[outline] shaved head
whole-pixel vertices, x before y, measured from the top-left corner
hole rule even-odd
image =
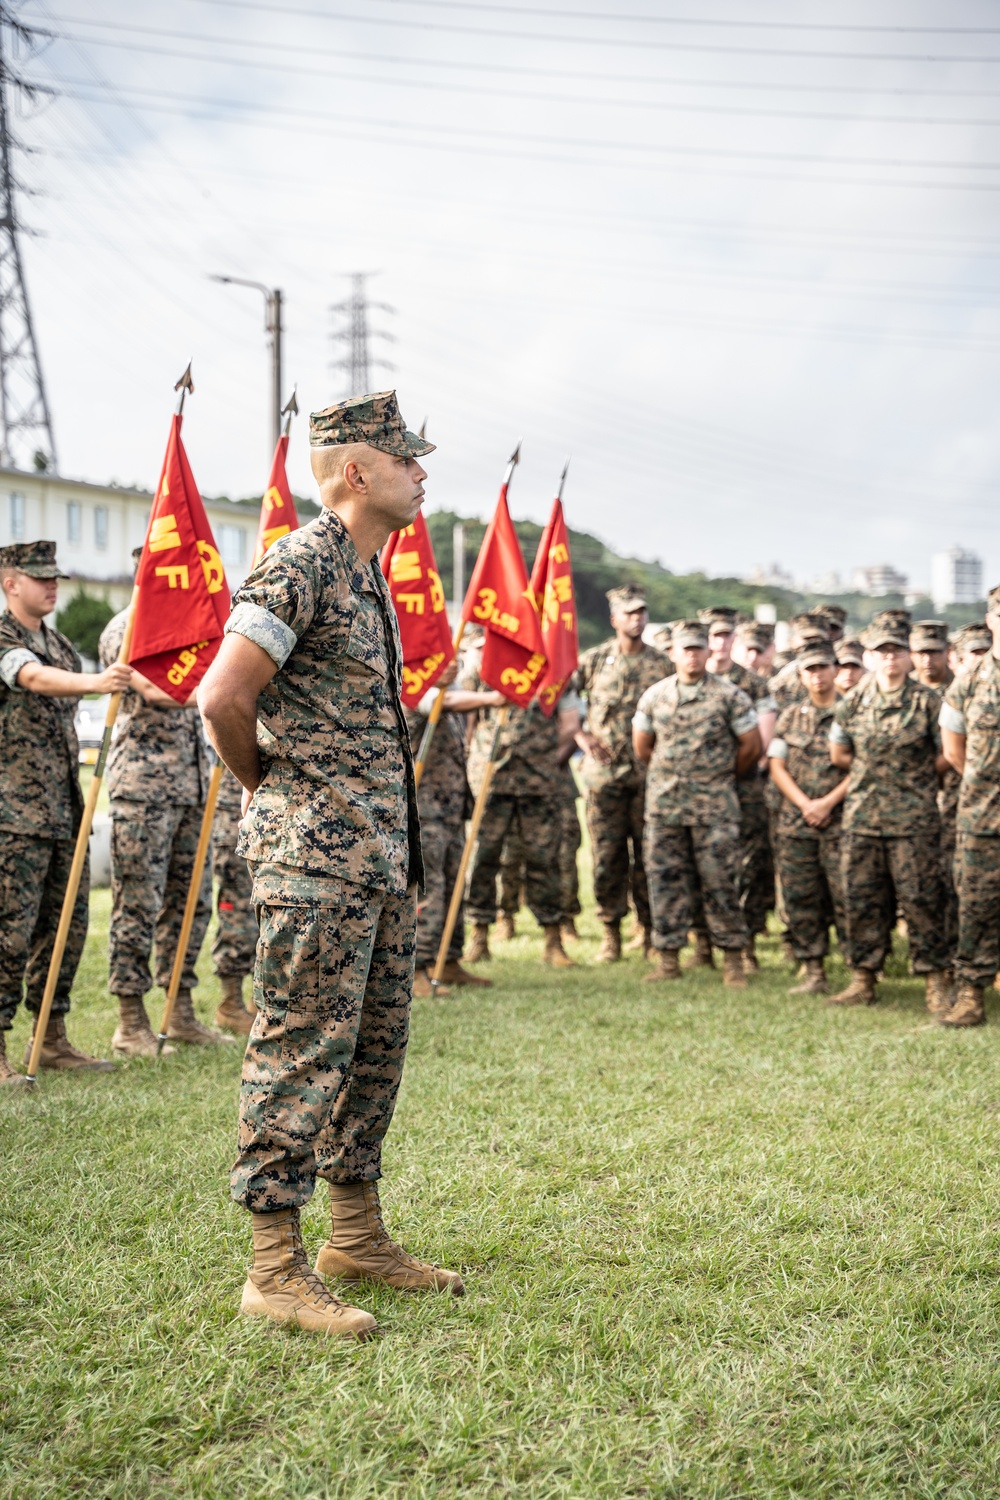
[[[310,450],[310,458],[313,475],[320,486],[332,480],[339,480],[347,464],[353,462],[360,467],[376,453],[367,443],[352,443],[315,447]]]

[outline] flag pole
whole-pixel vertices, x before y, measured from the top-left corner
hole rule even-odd
[[[117,717],[122,695],[120,691],[112,694],[109,701],[102,739],[90,786],[85,800],[42,1000],[36,1020],[26,1077],[28,1085],[36,1084],[40,1056],[50,1015],[88,849],[90,835],[111,742],[112,731]],[[118,663],[127,663],[132,637],[138,588],[134,586],[129,604],[124,633],[117,659]]]
[[[211,772],[204,811],[184,910],[178,944],[173,963],[161,1025],[157,1037],[157,1058],[161,1056],[166,1041],[186,959],[206,860],[224,766],[217,758]]]
[[[437,693],[422,736],[414,764],[415,786],[419,788],[432,740],[443,710],[446,688],[440,688]],[[507,490],[515,468],[519,462],[521,441],[520,439],[509,460],[502,484],[502,490]],[[466,622],[463,616],[459,622],[453,641],[453,651],[457,655],[464,633]],[[426,419],[419,435],[424,436]]]
[[[474,808],[454,887],[431,981],[432,987],[436,994],[447,960],[447,955],[462,903],[468,866],[484,815],[494,773],[501,733],[507,722],[511,711],[508,704],[498,710],[490,753]]]
[[[299,409],[297,401],[297,383],[296,383],[286,404],[281,410],[280,415],[286,417],[283,432],[283,436],[289,436],[292,421],[292,417],[298,413]]]

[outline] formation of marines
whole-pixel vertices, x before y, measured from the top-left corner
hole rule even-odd
[[[624,919],[634,913],[633,948],[651,959],[648,983],[678,981],[682,949],[694,947],[690,967],[713,967],[721,950],[725,985],[742,990],[759,965],[754,943],[776,910],[798,975],[791,993],[826,996],[832,1006],[871,1004],[900,918],[931,1014],[945,1027],[983,1023],[985,991],[1000,969],[1000,587],[989,593],[986,618],[949,638],[945,625],[889,610],[875,615],[859,640],[844,639],[845,611],[826,604],[793,619],[788,653],[776,658],[771,630],[720,605],[648,634],[647,600],[632,586],[609,591],[611,637],[585,654],[551,717],[534,705],[496,726],[503,699],[482,680],[476,639],[443,679],[444,709],[418,795],[412,762],[435,696],[403,712],[399,629],[376,554],[392,532],[411,523],[423,499],[425,440],[407,431],[391,391],[313,413],[309,433],[322,514],[272,545],[237,592],[222,647],[196,698],[181,706],[118,658],[126,615],[115,616],[100,639],[101,671],[86,674],[72,645],[48,624],[60,575],[51,541],[0,548],[0,733],[0,1084],[21,1084],[4,1045],[19,1003],[38,1014],[82,809],[73,705],[84,692],[124,693],[107,772],[113,841],[109,989],[119,1008],[112,1049],[123,1058],[157,1054],[144,997],[170,979],[215,750],[227,768],[170,1033],[173,1043],[209,1046],[246,1038],[232,1197],[252,1215],[254,1254],[241,1311],[335,1335],[368,1336],[375,1319],[332,1294],[325,1278],[461,1294],[460,1275],[412,1256],[385,1229],[377,1184],[406,1051],[411,997],[491,982],[476,969],[510,935],[523,899],[544,933],[543,961],[572,969],[581,831],[571,759],[578,751],[604,965],[622,960]],[[70,1043],[65,1020],[88,925],[85,869],[42,1049],[43,1068],[109,1070]],[[441,986],[431,985],[472,804],[490,757],[495,769]],[[215,879],[218,925],[212,956],[223,995],[212,1027],[195,1014],[196,962],[209,922]],[[329,1184],[331,1231],[312,1266],[303,1245],[299,1215],[321,1177]],[[831,997],[825,969],[832,930],[851,970],[849,984]],[[244,1005],[243,982],[254,971],[254,1011]]]

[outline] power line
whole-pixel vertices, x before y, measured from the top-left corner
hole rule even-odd
[[[854,112],[767,108],[736,104],[718,105],[644,99],[558,94],[460,84],[408,77],[393,80],[393,88],[402,87],[430,93],[447,93],[535,101],[544,105],[561,104],[647,110],[672,114],[828,122],[855,122],[869,124],[938,125],[966,127],[1000,127],[1000,117],[895,115]],[[59,40],[134,52],[142,55],[212,63],[223,62],[273,73],[324,78],[339,77],[354,82],[385,82],[384,76],[360,74],[352,70],[332,70],[329,66],[311,67],[298,63],[282,63],[271,58],[260,61],[173,48],[158,47],[106,37],[80,37],[61,32]],[[272,54],[275,50],[299,55],[344,57],[334,49],[306,48],[284,44],[258,43],[214,36],[199,36],[196,40],[215,46],[258,47]],[[160,35],[178,36],[183,33],[156,32]],[[127,27],[131,31],[147,31],[140,27]]]
[[[330,310],[345,320],[341,326],[335,328],[331,336],[335,347],[345,345],[346,353],[332,362],[332,368],[345,370],[347,377],[346,397],[365,395],[372,390],[371,369],[374,364],[389,370],[393,368],[389,362],[371,352],[370,344],[373,337],[392,340],[393,336],[386,331],[369,328],[369,311],[376,310],[392,313],[396,310],[387,303],[371,301],[366,294],[367,273],[351,273],[351,293],[347,299],[333,305]]]

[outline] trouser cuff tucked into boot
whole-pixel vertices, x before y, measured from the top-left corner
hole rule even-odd
[[[298,1207],[267,1213],[253,1213],[254,1262],[244,1286],[240,1310],[243,1315],[266,1317],[274,1321],[294,1323],[306,1330],[319,1332],[331,1336],[366,1338],[378,1326],[370,1314],[343,1302],[330,1293],[321,1278],[309,1265],[302,1243]]]
[[[116,996],[119,1009],[119,1022],[112,1039],[112,1050],[119,1056],[129,1058],[138,1057],[153,1058],[157,1056],[157,1039],[153,1032],[142,997]],[[165,1055],[175,1052],[175,1048],[165,1043],[162,1050]]]
[[[244,1006],[242,994],[243,977],[230,975],[220,976],[220,982],[222,998],[215,1016],[215,1025],[239,1035],[249,1035],[256,1016]]]
[[[348,1281],[372,1280],[403,1290],[447,1291],[457,1295],[464,1294],[464,1283],[458,1273],[418,1260],[391,1239],[384,1225],[376,1182],[329,1183],[331,1210],[331,1235],[318,1254],[315,1269],[325,1276],[336,1276]]]
[[[644,983],[677,980],[681,978],[678,949],[656,949],[654,953],[654,967],[650,973],[644,976]]]
[[[602,924],[604,930],[601,944],[593,960],[594,964],[608,964],[620,961],[622,954],[622,946],[619,920],[607,921]]]
[[[574,961],[566,953],[562,945],[560,923],[556,923],[543,926],[544,942],[542,961],[550,966],[560,968],[575,967]]]
[[[112,1062],[85,1054],[72,1046],[67,1037],[64,1015],[50,1015],[44,1037],[38,1067],[45,1070],[70,1071],[83,1070],[109,1072],[115,1067]],[[34,1036],[26,1049],[24,1064],[28,1067]]]
[[[875,974],[871,971],[859,969],[853,971],[850,983],[844,990],[828,999],[827,1004],[833,1006],[874,1005],[877,999]]]

